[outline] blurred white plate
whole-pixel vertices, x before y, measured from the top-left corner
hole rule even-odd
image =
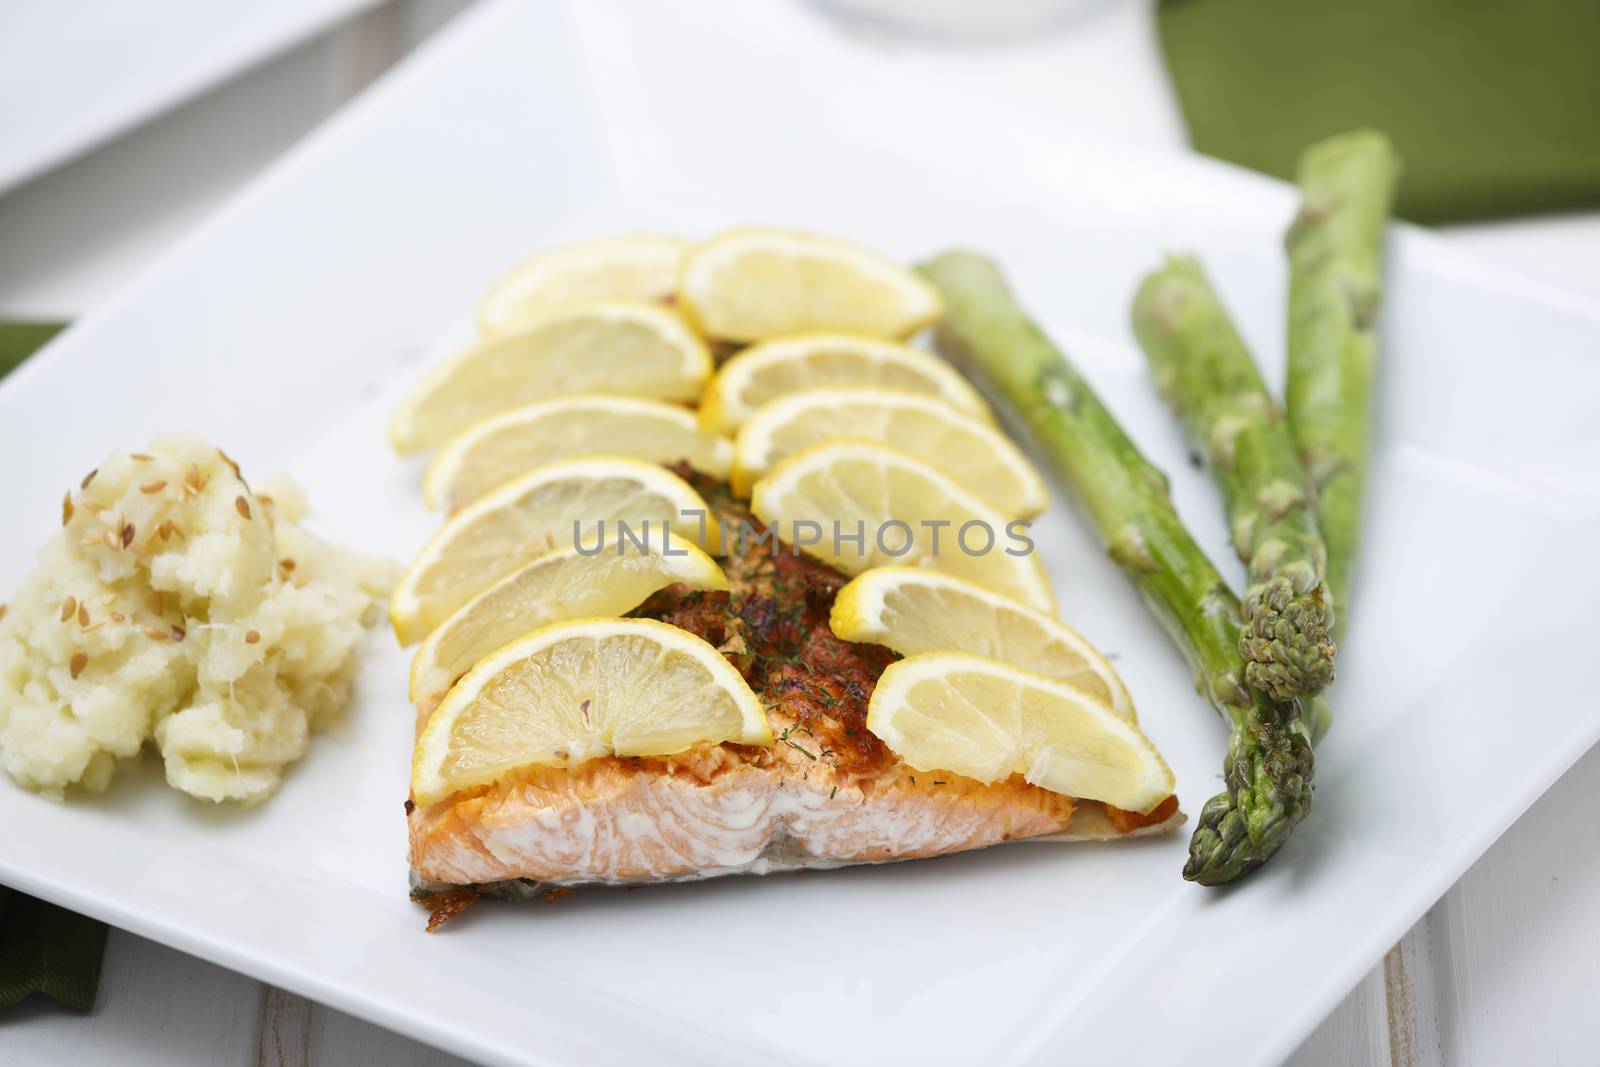
[[[375,0],[275,0],[269,3],[231,4],[202,0],[8,0],[0,12],[0,99],[5,101],[6,117],[0,137],[0,192],[21,183],[203,91],[251,65],[379,2]]]
[[[108,795],[50,803],[0,781],[0,880],[480,1060],[509,1063],[1271,1063],[1283,1057],[1514,818],[1600,735],[1586,652],[1600,575],[1584,564],[1600,531],[1599,311],[1475,267],[1421,232],[1401,230],[1394,243],[1368,541],[1330,737],[1319,753],[1318,810],[1269,868],[1230,892],[1205,891],[1179,880],[1186,836],[1108,846],[1018,846],[905,865],[571,896],[553,907],[485,905],[432,936],[407,898],[403,803],[411,732],[403,656],[377,633],[346,729],[321,739],[271,802],[248,813],[205,808],[165,790],[154,764],[125,772]],[[1282,228],[1295,207],[1291,189],[1220,166],[1174,157],[1127,159],[922,97],[902,98],[868,69],[814,66],[801,38],[752,39],[697,7],[620,16],[599,0],[575,8],[502,2],[481,7],[323,129],[114,305],[85,320],[0,387],[0,450],[10,522],[0,529],[0,589],[10,588],[54,526],[61,492],[109,450],[164,428],[193,428],[223,443],[252,471],[295,469],[326,525],[367,548],[408,556],[428,531],[412,466],[388,455],[380,431],[390,405],[499,269],[532,249],[583,235],[642,228],[701,233],[735,222],[768,221],[840,232],[911,259],[955,242],[990,249],[1175,485],[1177,502],[1216,560],[1228,559],[1218,506],[1153,395],[1124,319],[1135,280],[1169,247],[1202,252],[1270,373],[1282,362]],[[1224,736],[1170,645],[1064,504],[1036,528],[1068,618],[1115,653],[1192,816],[1215,787]]]

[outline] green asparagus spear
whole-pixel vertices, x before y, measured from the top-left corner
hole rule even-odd
[[[1327,579],[1343,625],[1348,616],[1348,593],[1358,540],[1367,461],[1372,384],[1375,364],[1374,324],[1379,302],[1383,235],[1399,172],[1399,159],[1385,136],[1373,130],[1360,130],[1318,143],[1303,153],[1298,170],[1303,203],[1286,239],[1290,262],[1287,404],[1290,425],[1304,465],[1318,493],[1320,526],[1327,551]]]
[[[1159,391],[1179,415],[1193,446],[1203,455],[1223,493],[1236,552],[1248,566],[1249,579],[1243,598],[1244,629],[1240,649],[1247,663],[1247,680],[1279,702],[1317,694],[1333,679],[1333,602],[1326,585],[1326,554],[1317,520],[1313,495],[1282,412],[1266,390],[1253,361],[1195,260],[1175,256],[1160,270],[1147,277],[1136,295],[1133,312],[1134,329],[1151,365]]]
[[[1076,494],[1111,555],[1136,586],[1186,656],[1200,691],[1231,725],[1224,790],[1205,805],[1183,875],[1208,885],[1228,882],[1266,861],[1311,808],[1313,765],[1310,745],[1296,704],[1276,704],[1247,684],[1239,648],[1240,602],[1182,524],[1170,502],[1165,476],[1145,459],[1086,382],[1017,304],[995,264],[976,253],[948,252],[918,268],[939,288],[947,309],[937,337],[943,352],[1011,404]]]

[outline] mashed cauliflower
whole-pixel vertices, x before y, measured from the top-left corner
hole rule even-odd
[[[310,733],[337,717],[350,696],[361,634],[379,615],[377,600],[394,580],[391,567],[321,541],[301,528],[304,501],[287,481],[252,491],[229,458],[198,436],[171,435],[156,438],[145,453],[114,454],[63,501],[63,529],[38,553],[38,562],[0,619],[0,755],[10,776],[29,788],[59,795],[70,784],[103,791],[121,759],[132,758],[149,739],[160,749],[169,784],[201,799],[256,802],[276,789],[285,767],[305,754]]]

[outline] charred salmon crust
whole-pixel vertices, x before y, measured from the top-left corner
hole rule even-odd
[[[879,675],[897,656],[884,647],[840,641],[828,629],[828,611],[845,580],[839,573],[776,542],[731,538],[727,547],[728,592],[661,591],[634,612],[693,632],[723,651],[762,699],[777,743],[769,749],[720,744],[666,757],[596,759],[576,769],[529,767],[484,787],[408,812],[413,885],[419,898],[448,900],[452,911],[462,906],[458,888],[519,897],[573,884],[631,884],[928,857],[1024,838],[1113,837],[1165,832],[1183,821],[1173,797],[1147,816],[1083,802],[1029,785],[1018,777],[987,785],[951,774],[916,772],[898,760],[865,726],[868,701]],[[702,481],[696,486],[731,525],[753,521],[722,488]]]

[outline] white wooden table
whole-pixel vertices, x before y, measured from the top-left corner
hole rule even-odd
[[[1591,1007],[1600,979],[1600,835],[1590,812],[1600,806],[1600,749],[1586,756],[1499,841],[1334,1012],[1290,1061],[1300,1064],[1592,1063],[1600,1043],[1600,1015]],[[0,315],[66,317],[92,308],[468,0],[398,0],[73,163],[0,198]],[[97,1010],[87,1018],[69,1015],[38,999],[0,1013],[0,1063],[445,1065],[461,1061],[405,1038],[122,931],[112,931]],[[1105,5],[1060,32],[1021,43],[967,49],[913,41],[858,25],[838,27],[839,47],[865,49],[909,78],[928,78],[1077,133],[1146,150],[1181,150],[1182,129],[1159,68],[1146,0]],[[1600,299],[1600,218],[1599,214],[1449,229],[1453,240],[1508,267]]]

